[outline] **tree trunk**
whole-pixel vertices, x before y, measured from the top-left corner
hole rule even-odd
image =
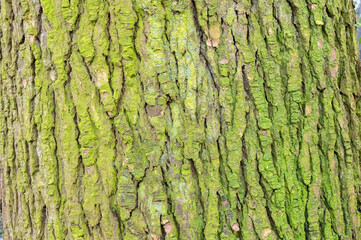
[[[211,239],[361,239],[361,124],[360,65],[352,0],[69,0],[1,0],[1,23],[0,144],[2,217],[5,239]]]

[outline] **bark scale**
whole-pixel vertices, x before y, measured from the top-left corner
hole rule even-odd
[[[1,0],[0,150],[2,215],[5,239],[301,239],[361,239],[360,138],[361,101],[359,57],[352,0],[125,0]]]

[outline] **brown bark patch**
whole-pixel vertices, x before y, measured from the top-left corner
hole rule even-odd
[[[148,113],[151,117],[160,116],[158,115],[163,115],[163,110],[161,106],[157,105],[158,106],[147,106],[146,108]]]
[[[219,39],[214,39],[208,38],[207,42],[207,46],[217,47],[219,44]]]
[[[272,230],[268,228],[264,230],[262,234],[262,239],[265,239],[270,233],[271,235]]]
[[[331,61],[335,61],[337,58],[337,53],[335,48],[334,47],[331,51]]]
[[[318,48],[322,48],[323,44],[322,39],[319,39],[317,43],[317,45],[320,47]]]
[[[158,240],[160,238],[155,234],[151,234],[152,239],[154,240]]]
[[[220,64],[227,64],[228,62],[228,60],[227,59],[223,59],[218,62]]]
[[[331,68],[331,75],[332,77],[336,77],[336,74],[338,70],[338,66],[334,66],[336,67]]]
[[[97,77],[96,86],[99,87],[102,85],[102,82],[107,81],[107,75],[106,73],[102,68],[97,75]]]
[[[356,215],[353,217],[353,222],[354,226],[357,226],[358,224],[358,219]]]
[[[305,133],[303,137],[305,141],[306,142],[309,144],[310,144],[310,135],[308,132],[306,135]]]
[[[238,223],[234,223],[232,226],[232,230],[237,231],[241,230],[240,229]]]
[[[313,3],[312,5],[312,9],[317,9],[317,4]]]
[[[292,68],[293,68],[295,60],[295,57],[292,57],[289,63],[289,67]]]
[[[167,234],[171,233],[172,232],[174,228],[172,224],[169,222],[168,223],[164,225],[164,229]]]
[[[317,185],[314,185],[313,187],[313,191],[317,199],[320,200],[320,190]]]
[[[162,220],[162,224],[165,225],[170,222],[168,219],[164,219],[166,220]]]

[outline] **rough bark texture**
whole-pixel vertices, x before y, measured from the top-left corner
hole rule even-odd
[[[2,211],[5,239],[246,239],[361,239],[360,184],[361,130],[360,79],[357,73],[359,57],[352,0],[70,0],[1,0],[0,146]]]

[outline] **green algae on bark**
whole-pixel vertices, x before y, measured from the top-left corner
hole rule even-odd
[[[284,239],[359,239],[361,230],[360,139],[360,66],[352,0],[261,0],[257,1],[241,0],[35,0],[1,0],[0,165],[2,216],[5,239]]]

